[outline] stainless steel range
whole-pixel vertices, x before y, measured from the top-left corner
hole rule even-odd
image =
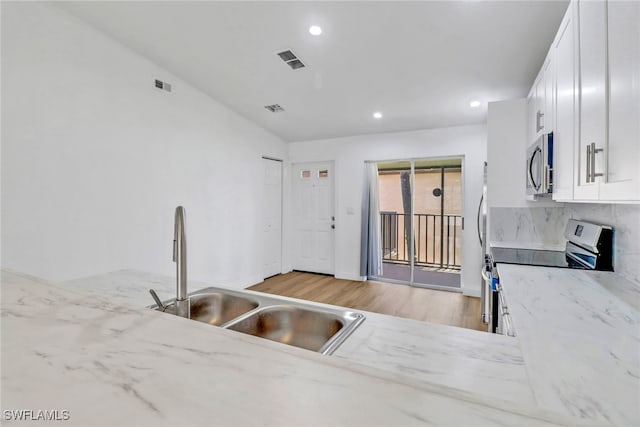
[[[592,223],[585,221],[570,219],[566,227],[564,236],[567,240],[565,250],[561,251],[540,250],[521,248],[510,248],[492,247],[486,258],[482,276],[486,282],[484,288],[484,297],[488,306],[484,317],[489,325],[489,332],[499,333],[516,336],[499,280],[497,264],[514,264],[545,267],[586,269],[591,270],[613,271],[613,251],[614,231],[612,227]]]
[[[491,248],[491,254],[493,263],[519,264],[524,265],[597,270],[613,271],[613,229],[608,226],[570,219],[565,230],[564,236],[567,240],[565,251],[556,251],[513,248]]]

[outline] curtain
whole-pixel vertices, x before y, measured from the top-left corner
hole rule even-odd
[[[365,175],[362,208],[361,251],[361,255],[360,276],[381,276],[383,273],[381,232],[378,183],[378,171],[377,164],[373,163],[365,163]]]

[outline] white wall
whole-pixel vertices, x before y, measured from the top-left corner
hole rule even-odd
[[[464,293],[470,295],[479,295],[480,289],[481,250],[477,237],[476,212],[482,191],[482,179],[483,163],[486,158],[486,127],[481,125],[395,133],[380,134],[291,143],[289,147],[289,159],[292,163],[331,160],[335,161],[336,213],[336,277],[356,280],[360,280],[360,247],[361,203],[364,174],[364,162],[368,160],[381,160],[457,156],[464,156],[464,205],[465,229],[463,233],[463,260],[462,283]]]
[[[237,287],[261,281],[261,217],[258,202],[261,189],[261,155],[286,158],[286,145],[278,138],[246,120],[163,69],[50,4],[2,2],[2,266],[57,281],[127,268],[174,275],[171,258],[174,208],[181,203],[187,210],[188,264],[190,278]],[[153,87],[155,77],[173,84],[173,93],[164,92]]]

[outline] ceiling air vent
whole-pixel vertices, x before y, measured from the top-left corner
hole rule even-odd
[[[272,105],[268,105],[264,107],[266,109],[273,113],[281,112],[286,111],[278,104],[274,104]]]
[[[282,60],[294,70],[300,69],[305,67],[305,65],[291,50],[288,50],[277,53],[277,54]]]

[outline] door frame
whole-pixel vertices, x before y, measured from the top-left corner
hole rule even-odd
[[[410,273],[410,281],[405,281],[385,278],[380,276],[371,276],[366,279],[404,285],[408,285],[412,287],[448,291],[450,292],[463,293],[464,289],[464,283],[463,279],[464,271],[464,261],[463,252],[465,236],[464,237],[465,225],[465,194],[466,190],[465,181],[465,154],[455,155],[424,157],[416,157],[374,160],[366,160],[365,163],[407,162],[410,162],[411,180],[411,214],[410,216],[411,230],[414,231],[415,191],[415,162],[426,160],[432,161],[458,159],[461,161],[461,203],[462,223],[460,240],[461,246],[460,288],[452,288],[446,286],[414,283],[414,270],[415,266],[413,261],[415,233],[411,233],[409,245]]]

